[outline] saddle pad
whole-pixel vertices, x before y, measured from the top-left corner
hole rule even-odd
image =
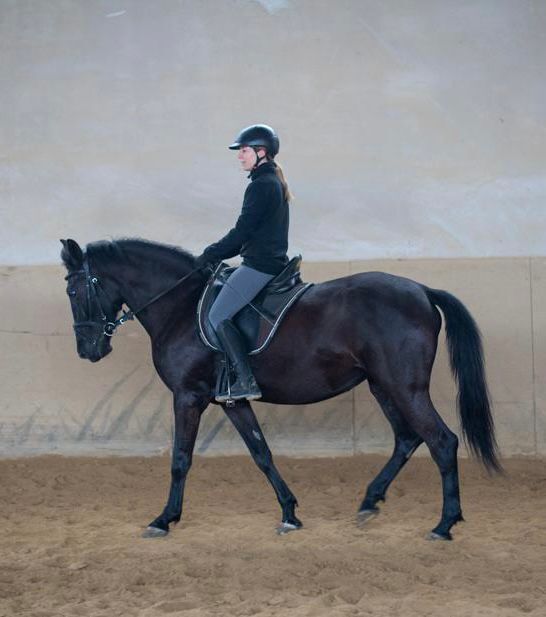
[[[267,293],[268,285],[253,299],[252,304],[261,314],[259,314],[251,305],[246,306],[232,319],[242,333],[249,355],[255,355],[267,348],[280,324],[290,308],[312,284],[300,282],[289,289],[274,293]],[[225,267],[215,272],[215,279],[206,286],[201,296],[197,310],[198,331],[204,344],[215,351],[222,352],[222,348],[208,319],[208,311],[221,290],[223,282],[234,269]]]

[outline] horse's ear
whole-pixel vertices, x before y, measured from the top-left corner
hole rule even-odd
[[[84,257],[83,252],[77,242],[72,239],[65,240],[61,239],[61,242],[63,246],[61,253],[61,257],[66,267],[70,270],[76,270],[81,269]]]

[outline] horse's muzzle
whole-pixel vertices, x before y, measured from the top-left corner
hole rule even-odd
[[[100,350],[94,349],[90,352],[86,350],[78,350],[78,354],[80,358],[88,360],[93,363],[97,362],[108,355],[113,350],[110,344],[103,346]]]

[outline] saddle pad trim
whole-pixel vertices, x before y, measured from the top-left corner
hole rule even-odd
[[[249,355],[255,355],[259,353],[266,348],[281,322],[284,316],[287,311],[292,305],[309,287],[313,285],[312,283],[306,283],[304,287],[297,291],[287,304],[285,306],[282,311],[279,315],[267,338],[261,346],[255,350],[249,352]]]
[[[206,297],[208,293],[211,288],[207,286],[204,291],[201,295],[197,308],[197,318],[199,329],[199,334],[202,341],[206,346],[215,351],[222,351],[210,343],[205,334],[201,319],[202,315],[202,306]]]

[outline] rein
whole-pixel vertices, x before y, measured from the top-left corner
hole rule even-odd
[[[101,320],[104,324],[103,329],[103,335],[112,337],[119,326],[130,320],[133,320],[136,315],[141,312],[177,287],[195,273],[201,270],[203,267],[195,268],[168,288],[155,296],[136,310],[122,310],[122,316],[113,321],[109,321],[104,311],[100,301],[99,292],[113,305],[111,298],[104,288],[100,284],[98,277],[91,274],[88,262],[84,261],[82,269],[71,273],[66,277],[67,279],[75,275],[82,274],[86,275],[87,304],[89,318],[85,321],[75,322],[72,326],[77,333],[78,328],[89,326],[101,325],[100,322],[91,319],[93,301],[98,307]]]

